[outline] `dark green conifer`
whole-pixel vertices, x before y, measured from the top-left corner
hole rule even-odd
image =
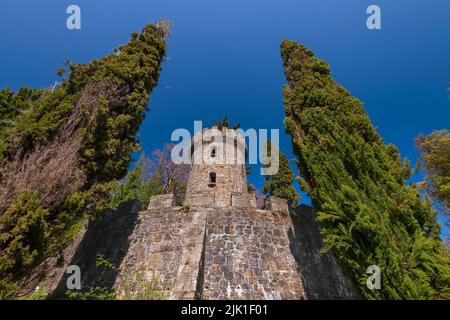
[[[278,150],[279,154],[278,167],[278,172],[272,175],[265,175],[265,184],[263,187],[262,192],[267,196],[274,196],[283,198],[287,200],[291,207],[296,207],[300,199],[300,196],[292,185],[295,179],[295,175],[292,169],[289,164],[289,161],[285,154]],[[273,148],[277,148],[269,140],[266,145],[267,150],[269,151],[264,154],[270,156]],[[270,164],[263,166],[268,168]]]
[[[349,94],[347,90],[335,82],[331,76],[329,64],[314,57],[313,53],[302,45],[292,41],[282,41],[281,53],[285,73],[288,83],[284,88],[285,126],[291,137],[303,188],[311,197],[322,227],[326,249],[332,249],[346,272],[360,289],[362,296],[371,299],[417,299],[450,298],[450,276],[449,257],[439,237],[440,227],[429,201],[424,201],[414,187],[405,186],[406,175],[396,146],[385,145],[373,126],[360,101]],[[370,290],[366,285],[366,270],[372,264],[381,268],[381,290]]]
[[[69,69],[67,77],[57,86],[43,90],[22,89],[15,93],[7,89],[0,91],[0,115],[4,119],[0,125],[0,298],[9,298],[15,295],[15,284],[23,275],[46,257],[61,249],[69,234],[73,235],[75,228],[86,215],[92,217],[107,207],[110,202],[110,192],[115,180],[123,178],[127,172],[132,152],[138,150],[137,131],[144,118],[151,92],[157,83],[166,49],[166,38],[169,34],[170,23],[161,19],[158,23],[145,26],[140,33],[133,33],[129,42],[116,49],[115,53],[85,64],[66,63]],[[52,171],[65,165],[68,171],[56,174]],[[62,68],[57,73],[63,75]],[[55,165],[47,166],[53,161]]]

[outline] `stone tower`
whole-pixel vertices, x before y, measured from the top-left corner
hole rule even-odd
[[[223,127],[220,131],[218,128],[206,129],[194,136],[192,143],[192,153],[191,151],[192,164],[188,181],[185,201],[191,205],[203,205],[219,207],[226,207],[232,205],[232,199],[233,195],[236,197],[247,193],[247,185],[245,163],[245,140],[238,138],[234,130]]]

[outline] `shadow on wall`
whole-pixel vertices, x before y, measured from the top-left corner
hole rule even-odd
[[[80,267],[81,273],[81,291],[85,291],[95,287],[101,287],[109,291],[113,288],[119,272],[118,268],[126,255],[130,246],[129,237],[132,233],[137,223],[138,213],[142,204],[138,201],[129,201],[124,203],[115,211],[111,210],[107,210],[102,218],[93,226],[87,231],[74,256],[69,265],[76,265]],[[63,295],[67,289],[66,284],[67,278],[71,275],[65,274],[59,283],[55,294],[58,296]],[[104,262],[99,264],[99,260]]]
[[[340,269],[337,261],[331,252],[320,254],[320,250],[323,245],[322,236],[318,225],[316,221],[316,216],[313,208],[306,205],[300,205],[295,209],[295,213],[291,214],[294,229],[289,231],[289,239],[291,251],[297,263],[299,272],[301,274],[307,298],[310,299],[358,299],[357,292],[352,284],[344,275]]]

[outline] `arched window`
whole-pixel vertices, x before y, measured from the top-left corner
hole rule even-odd
[[[215,172],[211,172],[209,175],[209,186],[211,187],[216,185],[216,174]]]
[[[215,158],[216,156],[216,148],[213,148],[211,152],[211,158]]]

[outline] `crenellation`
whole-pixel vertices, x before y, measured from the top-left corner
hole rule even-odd
[[[285,214],[289,214],[289,205],[286,199],[281,198],[272,196],[266,200],[266,207],[273,212]]]
[[[232,193],[232,201],[231,206],[235,207],[250,208],[256,208],[257,206],[256,201],[256,197],[254,194],[246,193]]]
[[[169,194],[166,194],[158,195],[151,197],[148,207],[148,210],[155,209],[163,208],[167,208],[171,207],[175,205],[173,192]]]

